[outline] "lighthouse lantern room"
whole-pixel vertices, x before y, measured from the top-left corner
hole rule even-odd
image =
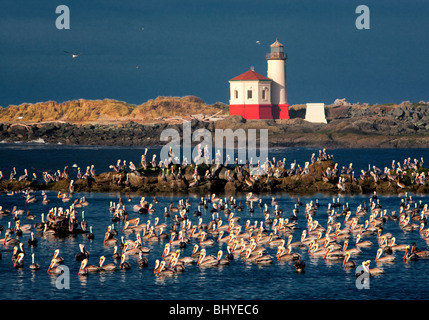
[[[267,56],[268,69],[266,77],[255,72],[253,67],[244,73],[230,80],[230,115],[239,115],[246,119],[289,119],[288,106],[286,98],[286,78],[285,61],[287,57],[284,52],[284,47],[277,39],[270,47],[270,52]]]

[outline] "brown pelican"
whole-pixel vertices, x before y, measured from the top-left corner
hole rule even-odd
[[[308,251],[311,256],[318,257],[322,257],[327,253],[328,249],[324,247],[319,248],[319,244],[318,243],[314,243],[314,241],[311,241],[310,244],[309,249]]]
[[[356,247],[360,248],[365,247],[371,247],[373,245],[372,242],[368,241],[361,241],[361,235],[359,234],[358,233],[356,243]]]
[[[355,261],[351,260],[349,260],[351,255],[350,252],[346,252],[344,256],[343,264],[343,268],[348,269],[356,268],[356,264]]]
[[[45,225],[44,216],[43,212],[41,215],[41,222],[39,222],[35,223],[34,228],[35,226],[36,230],[40,231],[44,229]]]
[[[301,260],[301,256],[299,256],[298,260],[294,263],[295,269],[296,272],[301,273],[305,272],[305,262]]]
[[[292,247],[302,247],[306,246],[300,241],[292,242],[293,236],[294,235],[289,235],[288,237],[288,241],[286,245],[286,247],[290,245]]]
[[[35,263],[35,258],[34,260],[35,255],[36,254],[32,253],[32,262],[29,267],[32,270],[39,270],[40,268],[39,264]]]
[[[425,250],[418,250],[414,241],[412,244],[411,252],[409,253],[414,253],[420,258],[425,258],[429,257],[429,251]]]
[[[200,255],[202,251],[203,250],[198,250],[199,248],[198,244],[195,244],[193,250],[192,254],[190,255],[194,258],[192,259],[198,260]]]
[[[118,248],[116,245],[114,248],[114,253],[112,257],[114,259],[121,259],[121,254],[118,253]]]
[[[279,246],[277,252],[276,256],[279,261],[285,261],[298,260],[300,256],[300,255],[296,253],[292,253],[292,247],[290,246],[287,247],[287,252],[285,252],[286,250],[284,246]]]
[[[181,273],[185,271],[184,263],[179,261],[177,256],[175,256],[170,262],[170,266],[171,270],[172,270],[176,273]]]
[[[329,246],[328,249],[325,254],[323,258],[326,260],[339,260],[344,258],[344,256],[342,252],[331,252],[333,251],[333,247],[331,246]]]
[[[31,247],[36,247],[38,242],[37,239],[34,238],[34,232],[31,232],[31,237],[32,238],[28,239],[28,245]]]
[[[173,276],[177,273],[175,271],[169,268],[165,267],[165,261],[161,261],[161,263],[160,264],[159,260],[156,260],[154,272],[155,272],[156,276]]]
[[[231,236],[230,235],[223,237],[224,233],[224,232],[222,229],[220,232],[219,230],[218,240],[217,238],[218,243],[230,242],[229,241],[231,240]]]
[[[58,232],[53,229],[48,228],[48,224],[44,224],[43,235],[50,236],[57,234],[57,233]]]
[[[213,257],[209,259],[206,259],[206,253],[204,249],[203,250],[202,248],[201,253],[197,262],[197,266],[200,267],[209,267],[216,266],[219,264],[216,258]]]
[[[64,271],[63,270],[62,266],[59,266],[57,262],[56,263],[54,259],[52,259],[48,269],[47,272],[53,274],[60,274]]]
[[[269,236],[268,242],[267,243],[268,245],[277,247],[280,246],[284,246],[286,242],[284,239],[273,239],[274,236],[272,232]]]
[[[244,253],[244,262],[254,262],[256,260],[257,256],[258,255],[252,254],[252,252],[250,248],[247,248]]]
[[[419,256],[418,255],[414,253],[410,253],[410,246],[407,246],[405,251],[405,255],[404,253],[403,259],[405,262],[418,260]]]
[[[87,271],[86,266],[88,261],[87,259],[83,259],[81,262],[81,265],[78,272],[79,275],[87,275],[88,273],[88,269]]]
[[[129,262],[125,261],[126,257],[124,254],[122,254],[120,263],[119,268],[119,269],[128,270],[132,267],[131,266]]]
[[[93,228],[94,227],[90,226],[90,230],[87,236],[87,237],[89,240],[93,240],[94,239]]]
[[[42,204],[46,205],[49,204],[50,200],[48,199],[46,194],[45,193],[42,200]]]
[[[358,248],[348,248],[348,242],[349,244],[348,240],[345,240],[344,242],[343,251],[344,253],[349,252],[351,256],[352,255],[357,255],[362,253],[362,251]]]
[[[85,248],[83,244],[79,244],[80,252],[77,253],[75,257],[76,259],[76,261],[80,262],[85,259],[88,259],[89,257],[89,252],[85,251]]]
[[[367,260],[363,262],[362,261],[362,265],[365,271],[371,275],[376,275],[383,274],[384,272],[383,270],[379,268],[375,268],[369,269],[370,261],[371,260]]]
[[[31,215],[30,213],[30,209],[29,211],[28,209],[26,217],[28,220],[34,220],[35,219],[35,215]]]
[[[178,261],[178,263],[183,264],[193,264],[194,260],[192,257],[187,257],[189,256],[183,257],[179,259],[180,254],[180,250],[176,250],[175,257]]]
[[[17,258],[14,263],[14,267],[17,268],[23,268],[24,266],[23,260],[24,256],[24,252],[23,254],[22,252],[18,254]]]
[[[183,232],[181,229],[178,234],[178,239],[176,240],[174,240],[176,236],[176,234],[174,233],[171,235],[169,244],[171,245],[169,246],[180,246],[181,248],[185,248],[186,246],[186,242],[185,244],[183,236]]]
[[[389,255],[381,257],[382,253],[383,253],[383,249],[379,248],[377,251],[376,257],[375,260],[376,263],[391,263],[395,261],[395,257],[393,255]]]
[[[260,251],[255,260],[256,263],[259,264],[272,264],[273,262],[273,257],[270,255],[264,255],[262,251]]]
[[[217,261],[219,265],[228,265],[230,264],[230,260],[226,258],[222,258],[223,252],[224,251],[220,250],[219,249],[217,257]]]
[[[100,270],[100,269],[99,265],[86,265],[85,267],[88,272],[92,273],[99,272]],[[83,259],[86,260],[88,259]]]
[[[84,217],[84,211],[82,211],[82,219],[80,223],[82,230],[85,231],[87,230],[87,223]]]
[[[58,256],[60,251],[59,249],[56,249],[54,253],[54,255],[51,261],[52,261],[56,264],[59,264],[64,262],[64,259],[63,258]]]
[[[140,250],[139,254],[138,263],[139,267],[147,267],[148,265],[148,259],[144,256],[143,255],[143,254]]]
[[[15,246],[19,244],[19,242],[18,240],[13,238],[9,238],[9,233],[10,232],[6,231],[5,238],[0,240],[1,242],[3,239],[3,245],[6,246]]]
[[[15,261],[18,257],[19,253],[23,253],[25,254],[23,247],[23,244],[21,243],[19,243],[19,246],[15,246],[13,249],[12,257],[12,261]]]
[[[116,245],[118,241],[111,232],[112,228],[110,225],[108,228],[108,230],[105,234],[104,241],[104,245]]]
[[[202,232],[200,236],[200,246],[211,246],[215,244],[215,241],[211,239],[204,240],[206,233],[204,232]]]
[[[410,246],[403,244],[396,244],[396,238],[394,237],[392,237],[389,246],[393,252],[398,251],[404,251]]]

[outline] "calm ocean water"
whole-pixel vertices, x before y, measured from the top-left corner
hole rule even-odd
[[[385,274],[371,278],[369,291],[356,289],[354,271],[344,271],[340,262],[328,263],[322,259],[310,257],[305,249],[293,249],[301,254],[306,264],[306,271],[302,274],[295,273],[292,263],[275,261],[272,265],[262,266],[244,263],[242,259],[233,260],[229,266],[201,269],[194,264],[187,267],[185,273],[169,278],[157,278],[153,273],[155,260],[160,259],[166,240],[153,243],[142,242],[152,250],[148,256],[149,267],[140,269],[135,258],[130,258],[131,269],[107,273],[91,274],[85,277],[78,276],[79,263],[75,261],[75,255],[79,250],[79,244],[83,244],[90,253],[89,264],[97,264],[100,256],[105,255],[108,263],[118,263],[112,260],[113,247],[104,247],[103,237],[107,227],[111,223],[110,202],[118,200],[119,194],[103,194],[87,193],[75,194],[74,198],[85,196],[90,205],[77,211],[85,210],[85,220],[94,228],[95,240],[89,240],[81,235],[62,239],[45,237],[35,231],[39,246],[32,248],[27,247],[28,232],[18,238],[25,245],[24,269],[14,269],[11,261],[12,249],[2,247],[0,265],[0,287],[8,289],[0,291],[0,299],[112,299],[116,300],[135,299],[165,300],[178,299],[247,299],[251,300],[310,299],[429,299],[426,279],[429,274],[429,260],[422,259],[413,263],[402,262],[403,251],[395,253],[396,263],[383,266]],[[0,168],[7,177],[12,166],[16,166],[19,176],[24,167],[31,173],[47,170],[63,169],[65,165],[71,166],[75,163],[83,168],[94,163],[98,173],[108,170],[108,165],[119,159],[138,162],[145,148],[79,147],[34,145],[0,145]],[[429,149],[395,149],[391,150],[328,150],[340,165],[348,165],[351,161],[356,168],[366,169],[369,163],[382,167],[390,165],[392,160],[401,161],[407,157],[429,159]],[[26,204],[20,194],[0,196],[0,205],[7,209],[17,208],[31,211],[37,218],[33,221],[26,220],[25,215],[21,216],[22,224],[33,224],[40,221],[40,215],[53,207],[68,207],[52,192],[47,192],[50,203],[44,206],[41,201],[33,204]],[[156,213],[141,216],[131,208],[141,199],[135,195],[132,202],[124,202],[131,219],[140,216],[144,222],[160,217],[160,221],[170,226],[171,218],[165,218],[163,212],[172,200],[175,204],[186,196],[179,195],[170,197],[156,196],[161,201],[155,205]],[[70,289],[57,290],[56,283],[57,276],[49,275],[46,271],[53,253],[57,247],[70,270]],[[383,232],[391,232],[399,244],[410,244],[415,241],[419,249],[428,250],[428,245],[417,231],[403,232],[397,222],[389,221],[383,225]],[[317,149],[294,149],[271,150],[271,156],[284,157],[291,162],[295,160],[303,165]],[[262,202],[267,204],[272,213],[271,197],[275,196],[287,219],[291,214],[298,197],[283,194],[261,195]],[[301,197],[303,203],[318,200],[321,205],[314,218],[324,227],[327,222],[327,206],[332,200],[331,196],[316,195]],[[256,207],[252,214],[246,206],[243,211],[235,214],[241,217],[240,224],[244,225],[247,220],[264,221],[262,208]],[[359,204],[370,201],[367,195],[340,196],[341,204],[348,203],[353,213]],[[379,197],[383,209],[399,211],[400,196]],[[371,267],[375,267],[374,259],[376,254],[377,246],[362,250],[362,254],[353,258],[358,264],[367,259],[372,260]],[[298,228],[294,233],[294,241],[298,241],[302,231],[306,226],[304,207],[300,207],[298,218]],[[192,214],[197,208],[200,197],[189,197],[192,206],[188,216],[194,225],[198,223],[198,218]],[[217,244],[207,248],[207,253],[215,256],[219,249],[226,251],[226,244]],[[41,271],[30,271],[31,253],[35,253],[36,262],[40,263]],[[202,221],[207,223],[213,218],[208,210],[202,210]],[[190,256],[195,239],[181,253],[181,257]],[[429,197],[415,195],[414,200],[429,204]],[[0,224],[6,228],[12,217],[0,217]],[[274,256],[276,248],[267,246],[267,253]],[[121,230],[124,222],[116,222],[114,228]],[[376,243],[375,235],[364,239]],[[124,237],[135,241],[135,233]],[[222,212],[219,217],[226,223],[227,218]],[[356,239],[352,237],[349,246],[354,247]],[[145,198],[151,203],[153,194]],[[35,193],[37,198],[41,199],[40,193]]]

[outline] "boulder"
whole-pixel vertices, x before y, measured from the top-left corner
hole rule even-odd
[[[334,101],[334,105],[337,106],[344,106],[348,107],[351,106],[351,103],[347,102],[346,99],[347,98],[342,98],[344,99],[337,99]]]

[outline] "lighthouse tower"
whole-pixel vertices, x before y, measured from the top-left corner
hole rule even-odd
[[[274,43],[270,45],[270,53],[266,55],[268,66],[267,73],[267,77],[272,80],[271,96],[272,112],[274,119],[289,119],[289,116],[287,100],[286,75],[286,64],[287,54],[284,53],[284,46],[277,39]]]
[[[277,39],[270,47],[270,53],[266,55],[268,66],[267,73],[267,77],[255,72],[253,67],[246,72],[229,80],[230,88],[229,115],[239,115],[246,119],[289,119],[288,106],[286,96],[286,72],[285,68],[287,56],[284,52],[284,47]]]

